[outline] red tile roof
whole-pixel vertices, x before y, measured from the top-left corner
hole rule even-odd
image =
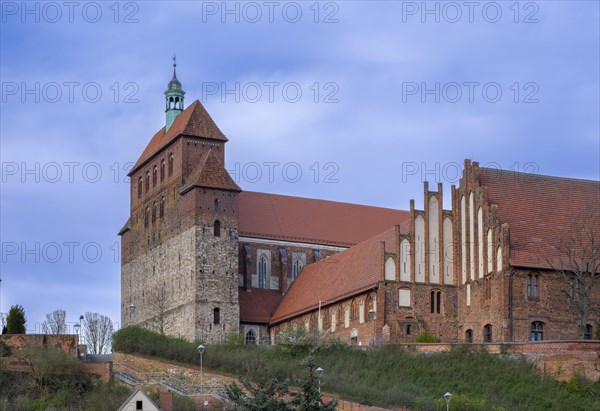
[[[268,324],[273,313],[283,298],[282,294],[277,290],[269,290],[253,288],[247,291],[243,288],[239,288],[240,318],[240,322],[243,323]]]
[[[387,251],[397,250],[397,244],[396,227],[392,227],[384,232],[357,245],[325,259],[306,266],[289,289],[283,300],[273,315],[271,322],[277,323],[316,309],[321,301],[322,306],[347,298],[375,287],[382,276],[382,265],[381,243],[383,240]]]
[[[208,138],[223,141],[227,141],[226,137],[220,130],[211,117],[200,102],[196,100],[177,117],[167,132],[164,127],[155,134],[130,172],[129,175],[133,174],[137,168],[141,166],[161,149],[176,139],[179,135]]]
[[[399,210],[313,199],[244,191],[239,194],[239,235],[249,237],[347,247],[351,246],[367,239],[381,232],[390,227],[408,220],[410,216],[408,211]]]
[[[215,188],[236,191],[242,191],[234,181],[218,158],[214,154],[211,148],[205,153],[201,157],[181,191],[182,194],[195,187]]]
[[[600,182],[538,175],[493,169],[480,168],[480,184],[487,186],[490,202],[499,205],[497,210],[500,223],[508,223],[510,230],[510,265],[537,268],[551,268],[546,259],[557,261],[560,255],[554,247],[559,243],[562,231],[569,232],[572,223],[577,214],[590,205],[596,210],[600,210]],[[596,221],[595,228],[596,238],[600,238],[600,221]]]

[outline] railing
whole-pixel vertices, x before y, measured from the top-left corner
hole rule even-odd
[[[115,362],[113,375],[128,384],[132,386],[149,384],[156,385],[160,385],[182,396],[192,396],[207,395],[223,400],[225,397],[225,386],[221,383],[209,383],[199,384],[171,374],[167,372],[151,372],[143,371],[129,364],[121,362]]]

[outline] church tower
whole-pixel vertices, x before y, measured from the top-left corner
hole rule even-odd
[[[178,115],[183,111],[184,105],[184,99],[185,91],[183,91],[182,86],[176,75],[176,58],[174,55],[173,60],[173,77],[169,83],[167,89],[164,93],[166,102],[166,127],[165,131],[169,130]]]
[[[227,139],[198,100],[185,109],[183,103],[185,93],[176,75],[176,63],[174,58],[173,76],[165,93],[166,105],[166,124],[149,142],[129,174],[131,181],[131,203],[129,219],[121,230],[121,320],[123,325],[136,324],[167,334],[212,343],[223,342],[227,333],[239,331],[238,271],[238,195],[241,191],[226,170],[224,152]]]

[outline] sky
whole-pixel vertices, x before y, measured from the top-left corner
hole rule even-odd
[[[411,198],[422,208],[423,181],[444,183],[446,209],[451,184],[457,184],[466,158],[483,166],[583,179],[600,180],[600,7],[597,1],[470,2],[354,1],[289,1],[225,2],[217,1],[38,2],[2,1],[0,31],[0,139],[2,174],[0,197],[1,272],[0,313],[19,303],[26,309],[28,332],[39,332],[46,313],[63,308],[70,326],[85,312],[100,312],[119,322],[120,282],[119,232],[129,214],[129,183],[126,175],[156,131],[164,125],[164,92],[172,75],[172,56],[177,55],[177,75],[186,93],[186,107],[198,98],[230,141],[226,144],[226,168],[244,190],[317,198],[407,210]]]

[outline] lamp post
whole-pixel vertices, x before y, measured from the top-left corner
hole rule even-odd
[[[318,389],[319,395],[321,392],[321,378],[324,371],[324,369],[320,367],[319,366],[316,370],[316,371],[318,378]]]
[[[203,394],[203,353],[205,349],[204,345],[200,344],[197,348],[199,353],[200,353],[200,367],[201,365],[200,376],[201,380],[200,387],[200,391],[201,397]]]
[[[449,392],[447,392],[444,394],[444,398],[446,402],[447,407],[447,411],[449,411],[449,403],[452,396],[453,395]]]
[[[132,325],[132,317],[136,307],[135,304],[132,303],[129,305],[130,319],[129,325]]]
[[[79,327],[83,327],[84,325],[84,316],[82,315],[80,315],[79,320]],[[78,342],[81,344],[83,344],[83,338],[81,338],[83,336],[83,332],[84,330],[80,328],[80,338],[82,340]]]

